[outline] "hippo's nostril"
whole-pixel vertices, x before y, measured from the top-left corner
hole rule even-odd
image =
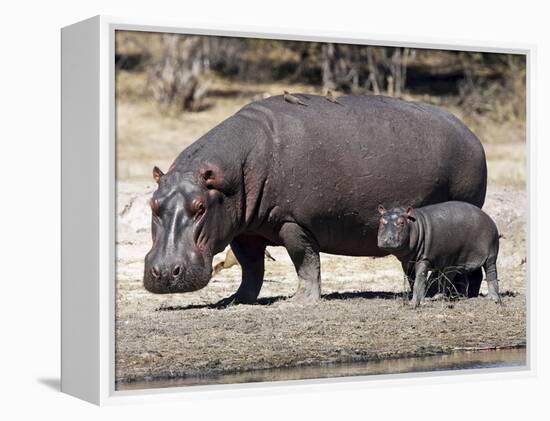
[[[160,270],[157,266],[153,266],[151,269],[151,273],[153,277],[153,278],[158,279],[160,278]]]
[[[180,265],[176,265],[173,270],[172,272],[172,276],[174,277],[178,277],[179,276],[181,272],[181,268]]]

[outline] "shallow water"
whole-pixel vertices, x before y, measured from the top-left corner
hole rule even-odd
[[[238,373],[165,379],[152,379],[139,382],[123,383],[117,383],[116,390],[131,390],[199,385],[247,383],[253,382],[297,380],[354,376],[388,374],[415,372],[449,371],[486,368],[505,368],[526,366],[526,348],[513,348],[508,349],[481,351],[459,351],[444,355],[394,359],[388,359],[376,361],[345,363],[336,363],[299,367],[256,370]]]

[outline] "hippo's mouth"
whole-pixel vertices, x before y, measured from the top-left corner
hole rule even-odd
[[[384,242],[378,242],[378,248],[384,251],[389,253],[398,252],[407,248],[407,244],[391,244]]]
[[[209,283],[212,273],[212,255],[203,253],[199,251],[200,257],[198,262],[190,262],[188,259],[177,273],[163,271],[155,276],[152,266],[146,261],[144,272],[143,283],[146,290],[152,293],[159,294],[167,294],[193,292],[202,289]]]
[[[192,277],[188,275],[178,279],[164,280],[155,279],[151,276],[147,275],[144,278],[144,286],[147,291],[157,294],[167,294],[193,292],[202,289],[208,284],[211,278],[212,269],[208,271],[204,271],[200,276],[196,275]]]

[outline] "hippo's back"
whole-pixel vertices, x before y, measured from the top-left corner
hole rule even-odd
[[[485,198],[487,173],[484,150],[479,140],[463,123],[450,113],[436,106],[380,96],[346,96],[337,98],[341,105],[330,102],[321,95],[296,95],[306,103],[307,107],[287,103],[280,95],[248,105],[239,112],[244,118],[251,118],[268,132],[270,145],[265,148],[270,162],[276,165],[275,170],[295,187],[315,189],[318,183],[345,187],[341,194],[360,193],[354,186],[371,188],[386,185],[389,193],[393,185],[391,178],[408,188],[418,183],[430,190],[447,190],[445,200],[461,200],[482,207]],[[434,202],[426,197],[419,203],[424,205]],[[380,199],[391,199],[391,194],[383,194]]]

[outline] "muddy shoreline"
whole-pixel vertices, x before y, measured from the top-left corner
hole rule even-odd
[[[228,372],[207,372],[192,376],[149,376],[142,379],[129,380],[125,379],[118,380],[116,384],[117,390],[134,390],[166,387],[245,383],[296,380],[387,374],[396,374],[408,372],[446,371],[476,369],[517,369],[525,368],[527,363],[527,350],[524,345],[496,347],[481,349],[456,349],[448,352],[431,355],[394,356],[389,358],[364,360],[358,360],[308,364],[299,366],[287,366],[271,368],[261,368],[243,371],[239,370]]]

